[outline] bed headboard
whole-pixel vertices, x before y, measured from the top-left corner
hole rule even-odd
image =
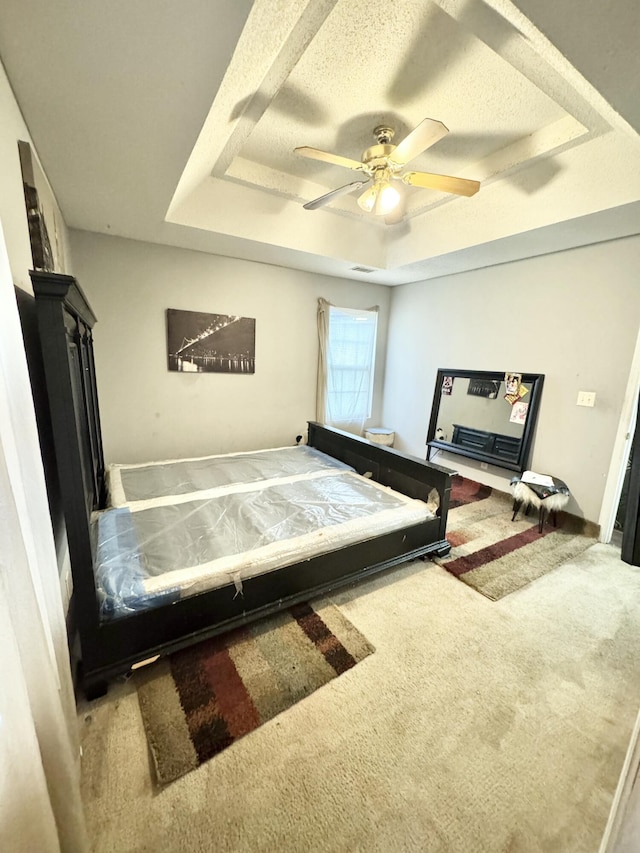
[[[51,422],[73,578],[74,593],[83,603],[77,614],[78,621],[90,622],[93,627],[98,621],[98,608],[92,568],[93,555],[90,530],[91,513],[105,504],[104,462],[94,363],[92,331],[96,319],[80,287],[72,276],[31,270],[30,274],[36,301],[38,324],[50,410]]]

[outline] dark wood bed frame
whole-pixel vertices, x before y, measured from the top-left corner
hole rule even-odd
[[[37,306],[39,331],[44,363],[73,580],[73,605],[80,639],[82,687],[90,699],[106,692],[108,681],[141,661],[175,650],[355,581],[413,558],[447,554],[450,548],[445,537],[452,472],[439,466],[318,423],[309,422],[308,444],[352,466],[361,474],[369,472],[373,479],[409,496],[427,501],[434,488],[440,497],[436,518],[354,544],[245,580],[241,596],[232,584],[111,621],[100,620],[93,564],[91,513],[105,507],[104,463],[93,354],[92,331],[96,318],[74,277],[53,273],[31,272]]]

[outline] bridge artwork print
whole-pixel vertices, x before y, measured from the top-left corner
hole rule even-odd
[[[253,374],[255,370],[255,319],[230,315],[204,313],[167,308],[168,369],[172,371],[189,372],[216,372]]]

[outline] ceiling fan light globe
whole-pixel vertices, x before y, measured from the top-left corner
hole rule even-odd
[[[358,205],[366,212],[369,213],[374,209],[378,194],[378,186],[374,185],[365,191],[357,200]]]
[[[400,193],[390,184],[385,182],[380,188],[377,195],[374,211],[376,215],[386,215],[392,212],[397,206],[400,200]]]

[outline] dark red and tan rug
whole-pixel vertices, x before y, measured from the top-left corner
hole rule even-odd
[[[137,672],[135,678],[141,712],[159,784],[166,784],[194,769],[233,743],[354,666],[375,650],[334,605],[313,606],[302,604],[269,618],[173,654]]]
[[[547,522],[542,533],[538,533],[538,517],[533,511],[529,517],[521,515],[512,523],[512,496],[459,476],[454,476],[446,536],[452,547],[450,556],[434,560],[456,577],[488,598],[498,600],[518,590],[578,555],[596,542],[596,531],[586,527],[576,518],[564,513],[558,513],[558,528]]]

